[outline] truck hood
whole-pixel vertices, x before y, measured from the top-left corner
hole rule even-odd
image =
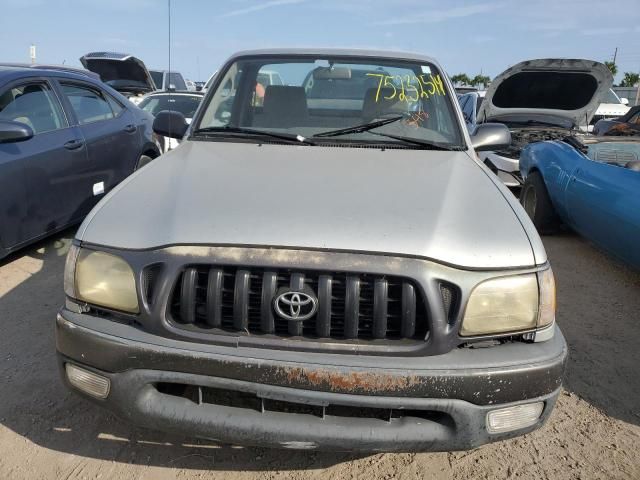
[[[421,257],[468,268],[509,268],[536,265],[533,250],[523,226],[505,195],[490,178],[490,173],[465,152],[300,146],[193,141],[189,140],[131,176],[104,198],[89,215],[77,233],[80,241],[117,248],[148,249],[177,244],[264,246],[352,251]]]
[[[613,78],[606,65],[595,61],[579,59],[538,59],[521,62],[496,77],[487,90],[477,116],[478,122],[497,121],[504,115],[514,115],[523,116],[535,114],[567,119],[575,126],[589,123],[599,105],[600,97],[612,86]]]
[[[131,55],[118,53],[104,52],[95,52],[86,54],[79,60],[86,69],[98,74],[103,82],[120,92],[124,94],[139,93],[145,93],[155,90],[154,84],[149,72],[144,63],[139,59]]]

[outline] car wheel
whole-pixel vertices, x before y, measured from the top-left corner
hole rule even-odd
[[[141,156],[138,161],[136,166],[136,170],[140,169],[153,160],[152,157],[145,155],[141,155]]]
[[[543,234],[549,234],[555,232],[559,225],[559,219],[551,202],[547,189],[540,173],[533,172],[528,175],[521,192],[520,201],[525,210],[539,232]]]

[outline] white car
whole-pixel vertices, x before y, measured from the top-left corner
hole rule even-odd
[[[460,96],[459,100],[470,132],[474,131],[477,125],[487,122],[503,123],[510,128],[512,139],[511,146],[498,151],[478,152],[479,158],[510,188],[518,190],[522,183],[519,168],[520,151],[530,143],[547,140],[562,140],[575,134],[584,134],[579,125],[589,123],[597,109],[603,94],[611,88],[613,77],[605,65],[591,60],[569,59],[537,59],[522,62],[510,68],[495,78],[486,92],[473,92]]]
[[[596,122],[603,119],[607,120],[609,119],[622,117],[629,111],[630,107],[628,106],[629,102],[627,98],[621,98],[611,89],[609,89],[602,95],[601,102],[588,125],[588,131],[591,132]]]
[[[154,92],[144,97],[137,106],[155,116],[160,112],[167,110],[180,112],[184,116],[187,123],[190,124],[204,96],[203,92],[187,91]],[[163,140],[162,151],[164,153],[177,147],[180,143],[179,139],[165,137],[161,137]]]

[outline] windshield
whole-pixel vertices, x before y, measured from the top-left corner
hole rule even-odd
[[[390,135],[458,148],[464,145],[450,95],[443,81],[443,76],[434,65],[389,59],[333,58],[312,58],[308,56],[274,57],[263,56],[237,60],[225,70],[194,132],[221,131],[242,128],[309,138],[332,137],[330,141],[398,143],[402,140],[381,136]],[[401,118],[370,129],[350,128],[397,117]]]
[[[168,95],[153,95],[144,99],[138,106],[139,107],[155,116],[161,111],[168,110],[177,111],[181,113],[188,119],[193,118],[194,115],[201,101],[202,96],[188,95]]]
[[[602,99],[602,103],[617,104],[621,104],[621,100],[620,99],[615,92],[611,89],[610,89],[604,94],[604,98]]]

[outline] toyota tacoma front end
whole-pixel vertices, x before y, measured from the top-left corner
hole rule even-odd
[[[65,275],[66,303],[56,319],[57,351],[63,379],[69,387],[135,424],[223,442],[288,448],[363,451],[460,450],[522,434],[541,426],[552,410],[560,388],[568,348],[555,321],[555,281],[540,240],[521,207],[477,159],[473,151],[508,144],[507,128],[488,124],[469,137],[451,95],[451,86],[434,60],[409,54],[332,50],[275,50],[239,53],[226,63],[179,147],[131,177],[98,205],[81,226],[67,260]],[[157,132],[179,137],[186,132],[178,113],[166,112],[155,124]],[[277,71],[288,85],[256,88],[260,70]]]

